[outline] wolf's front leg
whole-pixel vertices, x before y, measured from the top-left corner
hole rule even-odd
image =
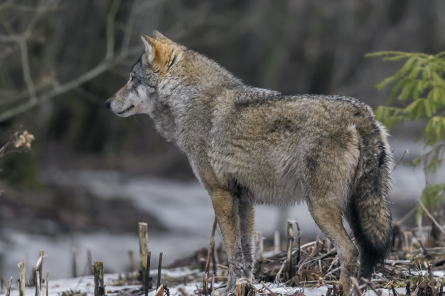
[[[252,274],[254,263],[254,257],[253,236],[254,226],[255,206],[240,202],[239,205],[240,232],[242,253],[244,258],[243,269],[243,277],[247,278],[249,281],[252,280]]]
[[[217,295],[224,296],[231,292],[235,292],[236,284],[236,280],[243,276],[243,262],[241,244],[239,241],[239,226],[238,201],[233,198],[227,190],[217,189],[211,193],[212,204],[221,230],[228,259],[229,269],[229,276],[226,288],[216,290],[214,294]]]

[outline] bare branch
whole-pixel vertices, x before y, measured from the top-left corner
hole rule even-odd
[[[23,74],[25,82],[27,86],[29,96],[32,102],[36,100],[36,95],[34,83],[31,76],[29,62],[27,43],[25,38],[24,37],[20,39],[19,43],[21,51],[21,58]]]
[[[0,122],[4,121],[24,112],[41,103],[58,95],[63,93],[74,89],[84,83],[105,72],[119,64],[128,56],[132,54],[140,52],[140,46],[131,49],[127,52],[117,56],[111,60],[107,60],[101,63],[94,68],[85,73],[77,78],[72,80],[71,81],[56,87],[52,90],[37,97],[36,100],[30,100],[20,105],[0,113]]]
[[[114,55],[115,38],[114,34],[115,28],[115,19],[122,0],[114,0],[107,16],[106,30],[107,34],[105,59],[95,67],[71,81],[60,84],[57,80],[53,79],[50,81],[42,80],[42,86],[34,84],[31,74],[30,61],[29,61],[27,40],[31,35],[33,28],[37,21],[41,16],[41,12],[46,11],[45,9],[41,9],[45,2],[40,0],[37,10],[24,33],[20,34],[0,35],[0,42],[15,42],[20,46],[21,54],[21,60],[24,80],[27,88],[27,93],[19,92],[15,94],[15,100],[9,97],[1,101],[0,104],[4,105],[10,103],[18,103],[17,100],[25,99],[29,96],[29,100],[23,102],[15,106],[0,113],[0,122],[9,119],[34,107],[41,103],[67,91],[74,90],[84,83],[109,70],[122,63],[128,57],[141,51],[139,46],[129,49],[129,43],[136,14],[140,11],[137,7],[138,0],[134,2],[124,29],[124,39],[118,55]],[[49,85],[52,85],[52,89],[44,91],[42,90]],[[38,95],[36,90],[40,90]]]
[[[12,4],[15,0],[9,0],[5,2],[1,4],[0,5],[0,11],[6,8]]]
[[[138,0],[134,0],[131,9],[124,31],[124,37],[121,46],[120,53],[127,51],[129,46],[134,24],[135,18],[137,14],[137,10],[139,2]]]
[[[0,41],[5,42],[17,42],[23,37],[20,35],[0,35]]]
[[[111,7],[110,11],[107,17],[107,27],[106,25],[107,41],[106,54],[105,59],[111,59],[114,55],[114,46],[115,42],[114,33],[115,18],[121,2],[121,0],[114,0]]]

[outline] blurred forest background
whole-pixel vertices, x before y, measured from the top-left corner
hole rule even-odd
[[[278,90],[284,93],[336,94],[356,97],[375,108],[387,101],[388,93],[374,89],[375,84],[396,71],[401,64],[385,64],[381,60],[363,58],[366,53],[384,50],[436,53],[445,49],[445,2],[441,0],[315,0],[226,0],[222,1],[138,0],[80,0],[72,1],[50,0],[0,0],[0,146],[7,142],[16,130],[26,130],[35,136],[31,151],[6,154],[0,161],[0,189],[5,190],[0,196],[0,273],[10,269],[12,248],[17,248],[17,233],[73,237],[73,233],[90,233],[94,231],[136,233],[138,221],[149,221],[153,232],[165,233],[170,227],[159,216],[128,200],[120,190],[122,184],[146,178],[166,179],[155,183],[164,188],[180,180],[189,182],[188,194],[195,194],[194,178],[186,157],[157,134],[149,117],[141,115],[124,119],[118,117],[102,106],[105,100],[127,82],[130,69],[144,49],[139,37],[143,33],[151,35],[153,30],[158,30],[168,37],[213,59],[250,85]],[[419,127],[414,123],[393,130],[394,148],[399,156],[419,135]],[[205,225],[204,232],[207,236],[211,225]],[[210,222],[213,214],[208,202]],[[178,187],[177,195],[186,192]]]

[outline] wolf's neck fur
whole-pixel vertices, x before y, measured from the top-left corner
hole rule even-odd
[[[203,106],[213,105],[222,92],[237,87],[243,86],[243,83],[228,71],[213,61],[195,52],[191,51],[184,56],[184,65],[168,74],[159,82],[158,89],[160,102],[162,102],[154,111],[152,116],[158,130],[166,139],[175,143],[182,149],[187,151],[186,142],[190,143],[190,138],[185,141],[184,137],[189,137],[188,131],[192,129],[210,129],[210,125],[211,113],[204,113],[210,109]],[[197,109],[201,117],[200,123],[208,121],[208,126],[196,126],[194,123],[196,119],[192,118],[189,114],[194,113],[196,117],[196,112],[190,112]],[[193,139],[194,142],[200,139]]]

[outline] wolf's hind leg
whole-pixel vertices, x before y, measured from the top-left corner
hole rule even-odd
[[[222,234],[225,247],[228,258],[229,268],[229,276],[226,288],[216,290],[214,294],[223,296],[235,291],[236,280],[243,276],[243,263],[244,261],[242,257],[241,243],[239,241],[239,218],[238,209],[239,201],[233,198],[228,191],[221,189],[216,189],[211,194],[211,198],[217,220]]]
[[[340,281],[343,286],[343,290],[347,295],[351,287],[350,276],[356,276],[356,270],[358,266],[357,260],[358,258],[358,251],[349,238],[342,222],[342,216],[341,209],[337,206],[324,200],[317,199],[319,200],[313,200],[308,202],[310,212],[316,223],[323,233],[329,238],[336,248],[339,258],[341,266],[341,272]]]
[[[242,255],[244,257],[243,270],[243,276],[250,280],[252,279],[252,274],[254,259],[253,235],[254,227],[254,223],[255,209],[253,205],[249,205],[240,201],[239,206],[240,232]]]

